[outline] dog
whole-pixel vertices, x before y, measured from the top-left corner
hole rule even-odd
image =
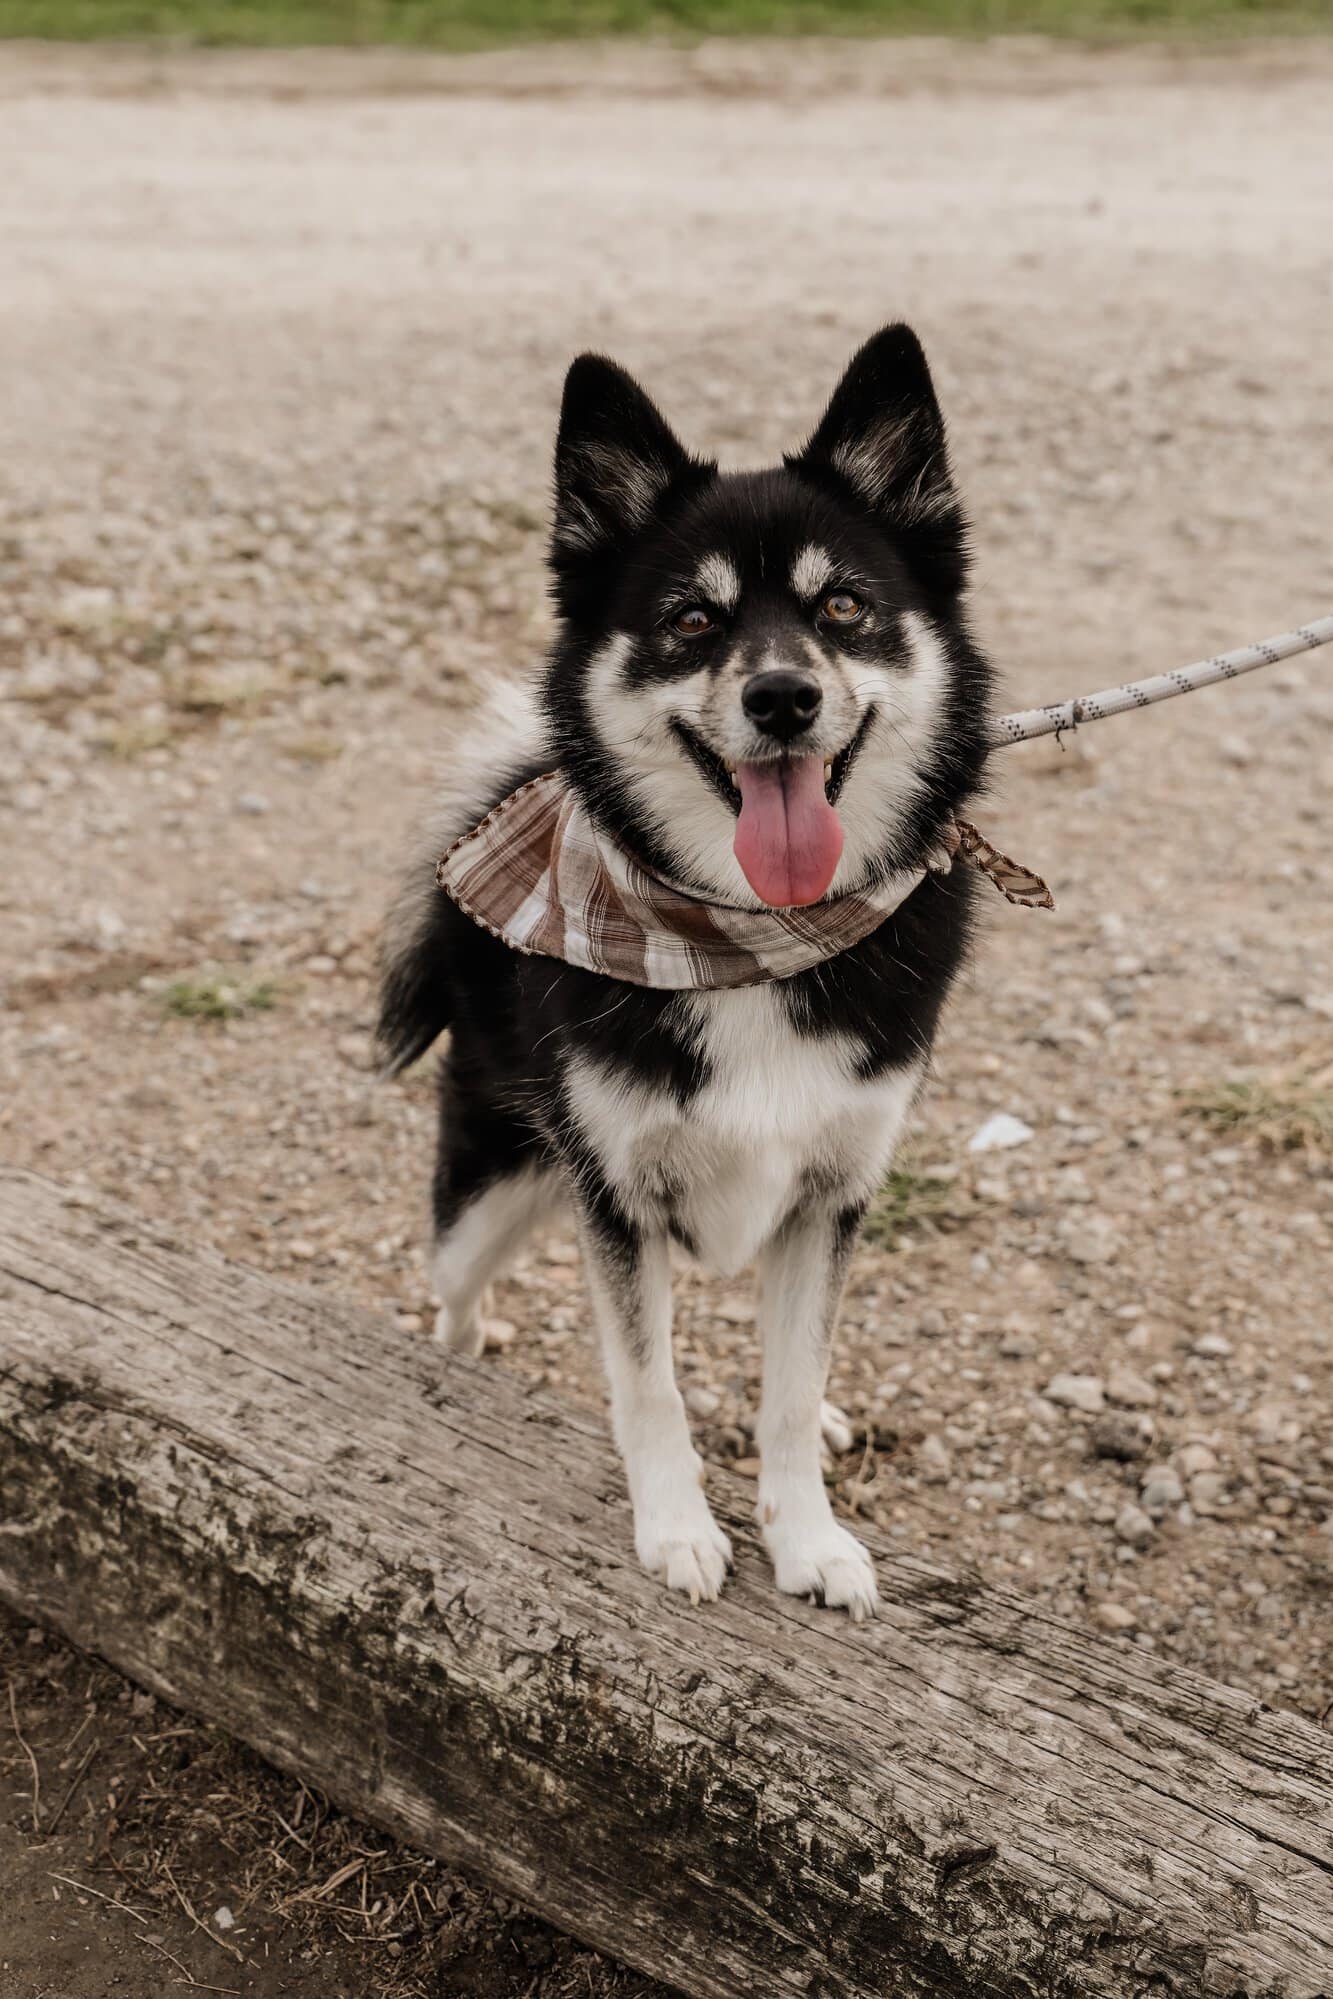
[[[558,628],[541,683],[494,699],[469,748],[459,748],[386,933],[379,1037],[391,1073],[411,1064],[447,1029],[433,1198],[437,1335],[450,1350],[478,1353],[481,1291],[561,1198],[574,1209],[643,1568],[697,1602],[717,1598],[733,1554],[710,1510],[671,1362],[671,1245],[725,1275],[756,1263],[763,1356],[757,1519],[779,1589],[867,1618],[878,1602],[871,1558],[831,1511],[820,1464],[830,1344],[849,1258],[924,1076],[942,1007],[970,944],[974,890],[965,870],[930,872],[927,864],[955,810],[983,785],[992,674],[967,625],[968,528],[950,468],[944,424],[922,347],[908,326],[892,324],[855,354],[808,442],[772,470],[727,473],[686,450],[643,389],[612,360],[584,353],[568,369],[559,421],[549,564]],[[650,880],[738,925],[815,920],[896,879],[914,886],[866,935],[792,975],[712,988],[669,989],[515,946],[435,885],[439,853],[550,771],[592,835]]]

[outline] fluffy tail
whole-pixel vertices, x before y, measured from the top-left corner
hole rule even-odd
[[[435,883],[435,856],[423,856],[414,865],[387,924],[381,951],[379,1014],[376,1035],[385,1077],[395,1076],[420,1058],[452,1022],[453,1002],[448,976],[446,930],[450,905]]]
[[[452,1022],[455,1008],[449,962],[460,931],[470,927],[435,883],[439,855],[517,785],[551,765],[543,754],[544,730],[532,681],[508,680],[492,684],[484,694],[438,777],[435,795],[401,891],[386,926],[381,955],[381,997],[377,1036],[386,1076],[395,1075],[419,1059]]]

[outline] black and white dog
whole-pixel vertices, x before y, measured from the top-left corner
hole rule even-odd
[[[635,381],[608,360],[585,354],[567,375],[556,453],[551,569],[560,625],[541,689],[496,700],[468,752],[451,756],[449,786],[388,932],[380,1035],[392,1069],[408,1065],[448,1027],[434,1196],[438,1334],[453,1350],[477,1352],[479,1294],[561,1193],[578,1223],[644,1567],[697,1600],[717,1596],[732,1553],[708,1506],[672,1366],[669,1255],[673,1240],[720,1273],[757,1261],[763,1355],[758,1518],[780,1589],[871,1615],[877,1590],[866,1550],[832,1515],[820,1466],[829,1346],[849,1256],[923,1076],[941,1008],[968,944],[972,895],[966,873],[930,874],[869,936],[807,972],[737,989],[664,992],[513,950],[471,920],[434,885],[434,858],[522,782],[559,765],[592,820],[661,877],[736,909],[809,905],[920,865],[983,774],[991,676],[963,621],[968,539],[930,376],[917,337],[902,324],[884,329],[856,355],[808,444],[773,471],[725,474],[688,453]]]

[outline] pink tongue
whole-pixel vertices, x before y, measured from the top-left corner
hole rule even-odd
[[[828,889],[843,849],[843,833],[838,817],[825,795],[823,757],[816,754],[786,762],[742,763],[735,770],[742,801],[733,849],[749,884],[763,901],[774,907],[801,906],[818,901]]]

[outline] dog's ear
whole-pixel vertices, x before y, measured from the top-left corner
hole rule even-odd
[[[561,579],[573,577],[589,563],[628,548],[684,475],[705,469],[687,453],[650,399],[627,372],[605,357],[584,353],[573,362],[566,377],[555,453],[555,512],[552,536],[552,564]]]
[[[922,346],[909,326],[899,323],[880,330],[853,357],[809,443],[785,461],[797,473],[846,489],[890,529],[909,566],[932,596],[955,597],[966,580],[968,561],[966,522],[949,467],[945,428]]]

